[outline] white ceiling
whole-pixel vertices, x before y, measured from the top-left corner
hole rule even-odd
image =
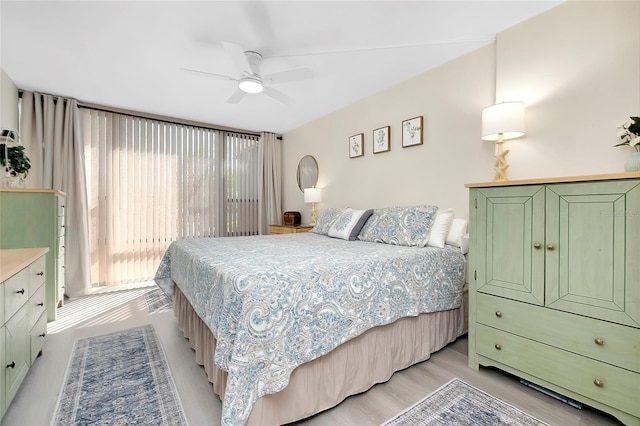
[[[19,88],[72,97],[86,102],[249,130],[283,133],[494,41],[496,33],[557,5],[562,1],[273,1],[250,2],[229,1],[0,1],[1,34],[0,65]],[[283,83],[272,86],[291,98],[286,105],[263,94],[247,96],[236,105],[225,102],[238,89],[234,81],[217,79],[180,70],[186,68],[239,77],[240,73],[219,41],[235,42],[245,49],[260,52],[265,58],[262,68],[263,74],[309,66],[315,75],[311,80]]]

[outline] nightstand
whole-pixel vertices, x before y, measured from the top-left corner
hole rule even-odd
[[[270,234],[281,234],[298,233],[302,233],[310,231],[314,227],[311,225],[292,225],[294,226],[288,225],[269,225],[269,230]]]

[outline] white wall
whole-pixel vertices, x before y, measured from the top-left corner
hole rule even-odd
[[[3,69],[0,68],[0,129],[11,129],[18,130],[18,90],[14,83],[8,76]]]
[[[284,134],[283,197],[285,209],[301,211],[303,222],[308,220],[309,207],[304,204],[302,194],[297,187],[295,177],[297,163],[304,154],[313,155],[318,161],[320,173],[317,187],[323,188],[323,202],[320,209],[327,206],[365,208],[395,205],[430,204],[452,207],[466,216],[467,196],[464,183],[479,177],[486,180],[491,177],[492,146],[479,142],[480,110],[494,99],[494,46],[487,46],[441,67],[435,69],[292,131]],[[420,115],[424,117],[424,144],[407,148],[401,146],[401,122]],[[372,130],[387,125],[391,127],[391,151],[374,155],[372,151]],[[348,158],[348,137],[358,133],[364,133],[364,157]],[[468,161],[486,157],[487,161]]]
[[[616,142],[616,124],[640,113],[640,1],[605,2],[593,1],[571,1],[499,34],[497,42],[497,100],[521,99],[526,103],[528,132],[525,138],[515,140],[506,144],[512,148],[509,158],[511,177],[516,178],[563,176],[624,172],[624,160],[634,151],[629,147],[611,148]]]
[[[318,187],[323,188],[323,202],[318,208],[350,206],[358,208],[425,203],[454,208],[458,216],[468,217],[468,194],[463,183],[493,180],[493,144],[480,140],[482,108],[502,100],[523,100],[527,105],[527,136],[507,142],[510,179],[517,179],[621,172],[631,149],[611,147],[616,143],[616,124],[632,115],[640,114],[640,2],[594,2],[570,1],[500,33],[497,42],[285,134],[283,156],[283,209],[301,211],[305,223],[310,215],[295,181],[297,163],[306,153],[315,156],[320,168]],[[425,143],[421,146],[401,149],[400,132],[401,121],[419,115],[425,118]],[[373,155],[371,146],[372,129],[391,125],[391,152]],[[365,133],[365,157],[348,159],[347,142],[349,135]]]

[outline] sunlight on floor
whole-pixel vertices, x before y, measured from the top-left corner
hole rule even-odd
[[[102,291],[97,294],[92,295],[70,300],[63,306],[57,310],[57,318],[55,321],[48,323],[47,332],[51,334],[57,333],[73,327],[85,327],[98,325],[116,321],[121,321],[131,316],[134,308],[135,310],[146,309],[145,299],[139,297],[146,293],[153,290],[155,286],[146,286],[128,290],[120,290]],[[137,304],[132,306],[129,303],[137,298],[140,298]],[[99,320],[95,317],[102,316]],[[102,315],[108,312],[108,315]]]

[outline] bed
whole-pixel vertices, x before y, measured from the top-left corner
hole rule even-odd
[[[226,425],[258,424],[265,425],[291,423],[334,406],[350,395],[365,391],[375,384],[388,380],[394,372],[429,358],[431,354],[466,332],[466,305],[464,301],[464,257],[459,247],[448,245],[436,247],[417,245],[397,245],[405,240],[401,232],[389,232],[389,221],[380,221],[385,215],[376,210],[368,221],[361,218],[356,239],[351,228],[339,238],[329,237],[343,209],[334,217],[321,216],[313,233],[224,238],[187,239],[173,242],[166,252],[156,275],[157,279],[170,279],[175,283],[174,310],[180,328],[195,350],[197,363],[204,366],[214,391],[223,401],[221,424]],[[396,217],[405,221],[398,227],[412,229],[408,241],[417,241],[415,237],[431,230],[438,208],[424,209],[419,217],[412,217],[420,232],[408,224],[406,215]]]

